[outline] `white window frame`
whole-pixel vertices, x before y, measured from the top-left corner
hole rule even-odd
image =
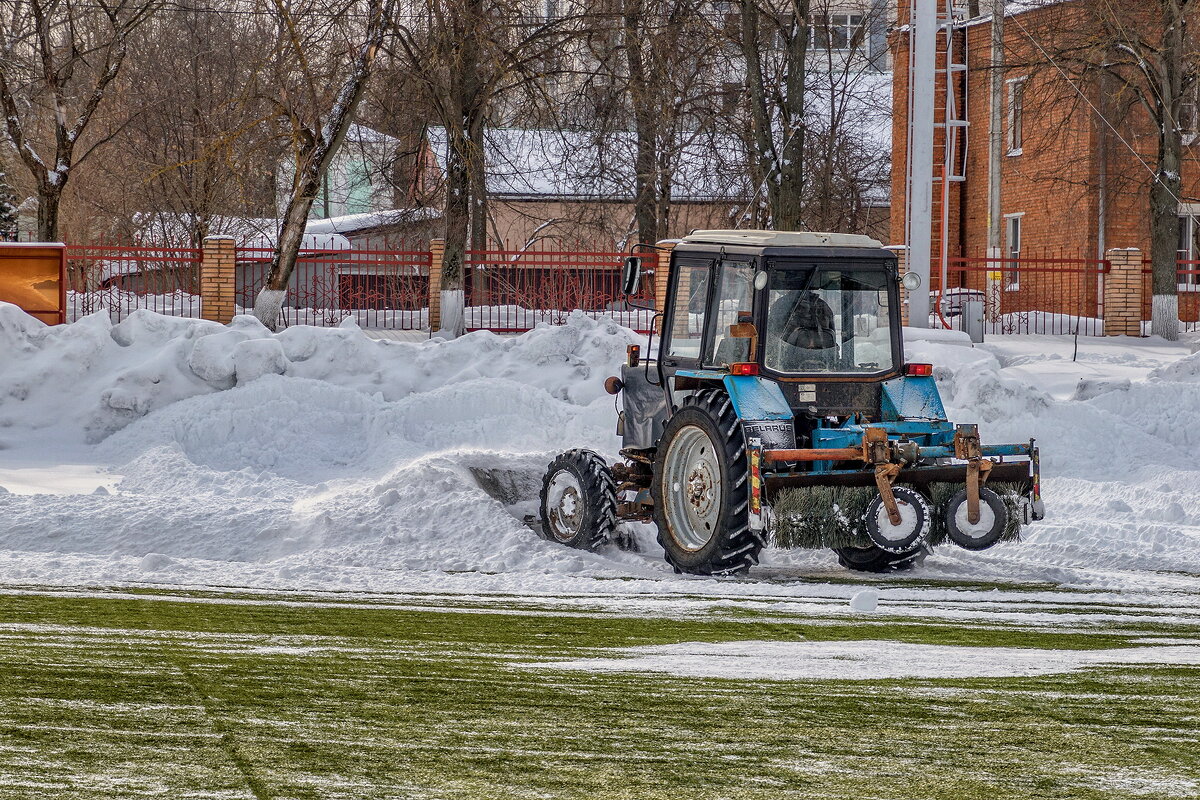
[[[809,27],[809,45],[815,51],[837,53],[845,53],[867,48],[867,16],[861,13],[837,12],[811,15]],[[845,46],[833,47],[833,30],[839,30],[844,34]],[[818,36],[823,32],[826,46],[822,46]],[[819,23],[822,18],[825,24]]]
[[[1176,250],[1176,261],[1193,261],[1200,260],[1200,248],[1197,241],[1200,237],[1200,203],[1180,203],[1177,212],[1180,219],[1181,235],[1187,246]],[[1177,291],[1195,292],[1200,286],[1200,275],[1190,275],[1180,279],[1177,275]]]
[[[1004,215],[1004,236],[1003,259],[1020,259],[1023,242],[1023,218],[1026,212],[1019,212]],[[1016,291],[1020,289],[1020,278],[1019,267],[1010,269],[1006,264],[1002,264],[1002,285],[1005,291]],[[1016,248],[1012,247],[1014,237],[1016,241]]]
[[[1007,156],[1018,156],[1023,153],[1025,104],[1025,92],[1026,76],[1007,80],[1007,123],[1005,131]]]

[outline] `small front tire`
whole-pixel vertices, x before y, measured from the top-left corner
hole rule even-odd
[[[561,454],[548,467],[543,479],[539,508],[541,523],[539,533],[546,539],[575,548],[594,551],[605,545],[614,537],[617,524],[617,490],[612,474],[603,458],[590,450],[576,449]]]

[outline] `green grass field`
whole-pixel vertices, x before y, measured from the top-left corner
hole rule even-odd
[[[711,798],[1135,798],[1200,796],[1200,667],[1126,666],[1023,679],[840,681],[753,681],[556,670],[529,665],[608,653],[608,648],[683,642],[879,639],[946,644],[1075,649],[1122,647],[1141,635],[1196,640],[1200,630],[1158,624],[1067,632],[893,619],[877,614],[869,625],[848,617],[813,620],[766,611],[709,613],[676,619],[598,611],[565,612],[515,598],[453,604],[411,597],[380,603],[309,597],[195,593],[0,592],[0,798],[661,798],[696,800]]]

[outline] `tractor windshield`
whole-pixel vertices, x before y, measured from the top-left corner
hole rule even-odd
[[[894,365],[887,272],[881,270],[813,268],[770,271],[767,328],[765,339],[764,366],[779,373],[804,374],[826,373],[873,374],[892,369]]]

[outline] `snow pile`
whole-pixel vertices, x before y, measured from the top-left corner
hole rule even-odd
[[[556,451],[585,443],[616,454],[611,397],[603,393],[602,380],[615,372],[633,333],[577,314],[561,326],[540,328],[518,338],[478,333],[450,342],[376,342],[351,325],[335,329],[293,327],[275,335],[247,316],[227,326],[138,312],[115,327],[101,314],[72,325],[48,329],[7,305],[0,308],[0,441],[23,455],[45,445],[111,465],[121,476],[115,495],[3,496],[0,547],[137,558],[140,569],[156,573],[187,570],[179,559],[270,562],[287,578],[323,580],[329,566],[370,565],[376,568],[501,571],[523,569],[576,571],[616,566],[604,557],[551,549],[476,485],[470,470],[503,468],[539,472]]]
[[[644,340],[611,321],[573,313],[563,326],[542,326],[516,338],[477,333],[452,341],[408,343],[371,340],[350,321],[337,328],[292,327],[276,335],[246,316],[226,326],[138,311],[116,326],[99,313],[68,326],[46,327],[11,306],[0,304],[0,490],[0,580],[31,583],[141,580],[299,588],[382,588],[413,584],[400,577],[471,571],[491,576],[489,586],[590,591],[568,577],[612,576],[675,580],[648,535],[642,553],[581,553],[539,540],[518,518],[534,510],[528,502],[505,506],[479,488],[478,475],[518,475],[528,496],[546,462],[563,449],[585,447],[616,457],[613,399],[602,391],[603,378],[617,373],[628,344]],[[1035,436],[1042,450],[1048,520],[1027,529],[1024,541],[977,554],[941,547],[922,573],[952,577],[1049,580],[1077,586],[1137,586],[1150,571],[1200,574],[1200,472],[1194,467],[1200,412],[1200,357],[1146,345],[1087,344],[1078,362],[1063,359],[1055,339],[1006,340],[973,347],[962,333],[943,331],[910,334],[908,359],[931,362],[952,421],[978,421],[987,442],[1021,442]],[[761,572],[833,568],[831,553],[768,551]],[[1030,383],[1038,368],[1083,378],[1077,387],[1067,378]],[[871,595],[862,594],[850,606],[866,612]]]

